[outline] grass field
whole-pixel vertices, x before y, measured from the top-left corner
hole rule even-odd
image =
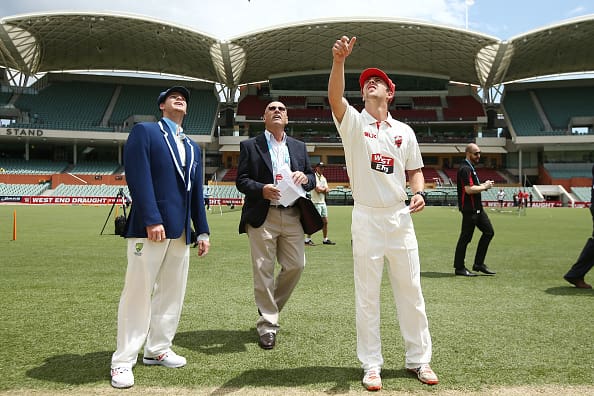
[[[282,315],[278,346],[272,351],[262,351],[256,344],[255,321],[258,315],[253,301],[251,268],[247,237],[237,233],[239,209],[210,212],[211,254],[199,259],[193,249],[185,306],[173,348],[188,359],[188,365],[181,369],[135,366],[136,386],[128,391],[112,390],[109,384],[110,358],[115,346],[117,307],[125,273],[125,240],[113,235],[99,235],[110,207],[0,206],[0,337],[3,357],[0,361],[0,392],[12,394],[122,394],[293,394],[347,394],[366,393],[360,384],[361,372],[355,352],[354,299],[350,245],[350,207],[330,207],[330,236],[337,246],[322,246],[320,233],[313,236],[318,245],[306,248],[307,264],[301,281]],[[467,278],[453,276],[452,260],[461,220],[457,210],[447,207],[429,207],[414,217],[422,264],[422,282],[434,346],[432,366],[440,378],[440,384],[430,389],[405,371],[402,341],[395,317],[394,303],[385,275],[382,299],[382,334],[385,363],[383,372],[384,394],[594,394],[594,354],[592,341],[593,291],[574,289],[561,278],[577,257],[593,227],[588,209],[529,209],[526,216],[488,211],[496,232],[486,262],[498,275]],[[12,240],[13,212],[17,217],[17,240]],[[472,257],[479,233],[470,245],[467,259]],[[113,234],[113,222],[110,218],[105,232]]]

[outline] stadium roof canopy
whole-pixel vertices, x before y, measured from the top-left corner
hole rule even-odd
[[[18,15],[0,19],[0,66],[28,75],[45,72],[68,71],[131,71],[175,75],[221,83],[230,87],[265,80],[275,76],[328,72],[331,65],[331,46],[341,35],[358,36],[357,47],[347,61],[347,71],[357,72],[370,66],[379,67],[392,74],[408,74],[440,78],[487,87],[512,81],[546,75],[594,71],[594,52],[588,49],[594,39],[594,16],[573,19],[523,34],[507,41],[472,31],[410,20],[366,18],[321,19],[279,26],[245,34],[226,40],[221,40],[193,29],[150,18],[124,14],[71,12]]]

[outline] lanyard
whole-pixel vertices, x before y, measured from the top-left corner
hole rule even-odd
[[[480,181],[477,174],[475,169],[473,165],[466,159],[465,161],[468,163],[471,168],[472,172],[476,179],[478,184],[480,184]]]
[[[267,141],[269,150],[271,156],[271,160],[273,168],[273,172],[275,176],[275,181],[280,169],[284,164],[289,164],[289,156],[288,149],[284,141],[279,143],[275,139],[273,142],[274,137],[272,135],[270,141]]]

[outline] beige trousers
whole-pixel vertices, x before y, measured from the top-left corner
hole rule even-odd
[[[298,282],[305,266],[305,260],[303,236],[303,229],[299,220],[300,214],[297,207],[277,209],[271,206],[264,224],[257,228],[247,225],[246,229],[250,244],[253,270],[253,278],[255,302],[261,314],[256,324],[259,336],[268,332],[277,332],[279,328],[279,314],[287,302]],[[277,260],[281,269],[275,279],[275,264]]]

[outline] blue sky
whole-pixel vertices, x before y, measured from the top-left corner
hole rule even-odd
[[[466,13],[468,9],[468,26],[470,30],[503,39],[508,39],[526,32],[568,19],[588,15],[594,15],[594,2],[590,0],[405,0],[175,0],[171,2],[148,0],[2,0],[0,6],[0,17],[37,12],[89,11],[94,12],[123,12],[156,18],[188,27],[219,38],[229,38],[247,32],[287,23],[292,23],[310,19],[354,16],[404,18],[424,21],[462,28],[466,26]],[[475,3],[467,6],[466,2]]]

